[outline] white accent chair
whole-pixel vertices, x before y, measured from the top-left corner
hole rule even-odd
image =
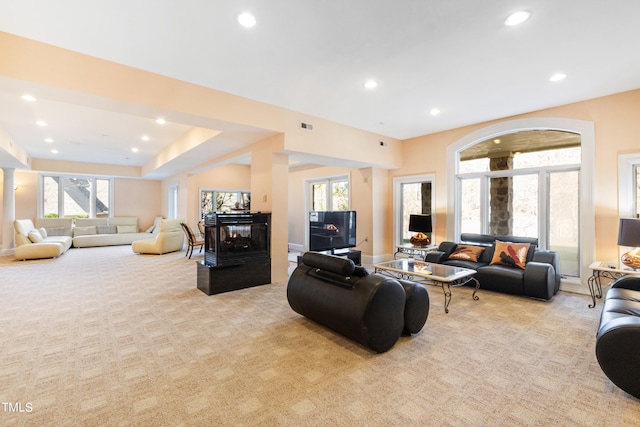
[[[141,254],[163,254],[182,250],[184,243],[184,234],[180,224],[184,221],[180,219],[162,219],[160,223],[160,232],[152,239],[139,240],[135,241],[131,245],[133,252]]]

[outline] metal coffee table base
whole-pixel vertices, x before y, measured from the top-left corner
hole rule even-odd
[[[476,294],[480,287],[480,284],[478,280],[472,277],[463,278],[450,282],[438,282],[441,286],[443,290],[444,296],[444,305],[445,313],[449,313],[448,307],[452,297],[451,287],[454,287],[466,285],[469,281],[474,281],[476,285],[472,295],[472,298],[477,301],[479,298]]]
[[[396,270],[390,270],[376,266],[374,271],[377,273],[383,273],[393,277],[413,281],[418,277],[424,281],[432,283],[441,286],[444,294],[444,307],[445,313],[449,313],[448,308],[452,298],[451,288],[454,287],[464,286],[471,281],[475,281],[475,288],[472,294],[472,298],[477,301],[479,298],[476,294],[480,288],[480,284],[478,280],[468,275],[457,279],[448,281],[442,280],[432,276],[415,275],[407,272],[400,272]]]

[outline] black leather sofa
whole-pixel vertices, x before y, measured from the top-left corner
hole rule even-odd
[[[480,289],[496,291],[516,295],[521,295],[545,300],[549,300],[559,291],[561,278],[559,257],[556,252],[537,249],[538,240],[534,238],[466,233],[461,233],[461,243],[447,241],[440,243],[437,251],[433,251],[427,254],[424,261],[472,269],[478,271],[474,277],[480,282]],[[505,265],[492,265],[491,263],[496,247],[495,240],[503,242],[522,243],[529,243],[530,247],[527,253],[524,269]],[[463,243],[469,245],[480,246],[485,248],[476,262],[472,261],[449,258],[459,245]]]
[[[379,353],[389,350],[397,341],[402,334],[416,334],[422,329],[427,319],[429,310],[429,298],[427,290],[422,286],[415,283],[369,273],[363,267],[355,265],[352,260],[336,256],[307,252],[302,256],[302,261],[292,273],[287,285],[287,298],[292,310]]]
[[[623,276],[613,282],[605,297],[596,339],[596,357],[600,366],[607,377],[618,387],[636,398],[640,399],[640,277]]]

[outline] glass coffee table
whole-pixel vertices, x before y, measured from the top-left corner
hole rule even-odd
[[[451,300],[451,288],[464,285],[471,281],[475,281],[475,288],[472,295],[474,300],[480,299],[476,294],[480,286],[479,281],[473,277],[476,273],[475,270],[439,264],[424,262],[408,258],[373,264],[376,273],[384,273],[391,276],[407,280],[413,280],[417,278],[433,282],[442,287],[444,295],[444,308],[446,313],[449,312],[448,307]]]

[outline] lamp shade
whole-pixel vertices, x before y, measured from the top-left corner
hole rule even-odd
[[[621,246],[636,247],[640,247],[640,219],[626,218],[620,218],[619,228],[618,245]]]
[[[409,231],[428,233],[432,232],[432,224],[431,215],[419,215],[410,215],[409,222]]]

